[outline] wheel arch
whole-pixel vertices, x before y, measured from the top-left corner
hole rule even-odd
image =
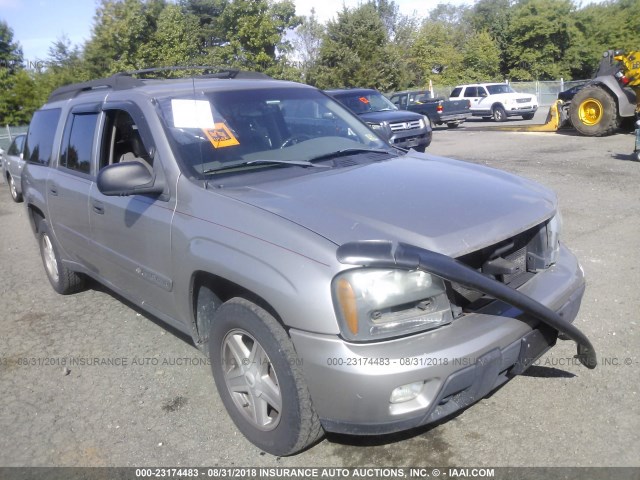
[[[613,99],[616,105],[616,110],[619,117],[633,117],[635,114],[635,104],[624,89],[620,86],[615,78],[611,77],[601,77],[595,79],[584,87],[596,86],[606,91]]]
[[[499,101],[495,102],[491,105],[491,112],[493,112],[496,107],[500,107],[506,110],[506,109],[503,103]]]
[[[194,340],[198,348],[207,351],[209,332],[217,310],[223,303],[235,297],[243,298],[254,303],[268,312],[286,329],[285,325],[281,317],[272,305],[262,297],[250,290],[227,279],[203,270],[193,272],[191,277],[189,293],[190,294],[191,320],[194,333]]]
[[[40,222],[46,218],[44,214],[41,209],[36,206],[32,204],[28,204],[27,207],[29,222],[34,233],[38,233],[38,226]]]

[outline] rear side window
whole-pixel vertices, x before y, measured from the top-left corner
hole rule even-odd
[[[30,125],[24,152],[24,158],[29,162],[47,166],[50,163],[55,133],[61,113],[61,109],[51,109],[47,110],[40,110],[35,112]]]
[[[60,159],[60,166],[83,173],[90,174],[94,136],[98,118],[98,113],[84,113],[82,114],[72,114],[70,119],[65,129],[62,153]]]
[[[464,97],[478,97],[478,91],[477,87],[467,87],[465,93]]]
[[[456,87],[451,93],[450,97],[459,97],[462,91],[462,87]]]

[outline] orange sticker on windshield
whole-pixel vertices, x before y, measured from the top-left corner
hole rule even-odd
[[[364,97],[359,97],[359,101],[365,104],[369,104],[369,100],[366,97],[362,96]]]
[[[222,148],[237,145],[239,145],[239,142],[227,126],[223,123],[215,123],[213,128],[207,129],[203,129],[203,131],[207,137],[214,148]]]

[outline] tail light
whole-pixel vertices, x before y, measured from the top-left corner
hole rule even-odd
[[[442,104],[438,104],[437,109],[437,113],[441,113],[443,112],[443,108]]]
[[[628,85],[630,83],[630,79],[627,77],[622,72],[618,71],[615,75],[616,79],[624,86]]]

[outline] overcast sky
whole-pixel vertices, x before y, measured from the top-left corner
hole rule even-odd
[[[48,49],[55,40],[65,34],[75,44],[81,44],[89,38],[96,5],[95,0],[0,0],[0,19],[5,20],[14,31],[15,38],[22,45],[25,61],[32,61],[46,58]],[[323,22],[334,17],[343,6],[352,7],[357,6],[362,0],[294,0],[298,15],[310,15],[311,8],[315,8],[318,18]],[[423,17],[439,3],[467,4],[472,5],[475,0],[395,0],[403,14]],[[584,0],[584,4],[600,0]]]

